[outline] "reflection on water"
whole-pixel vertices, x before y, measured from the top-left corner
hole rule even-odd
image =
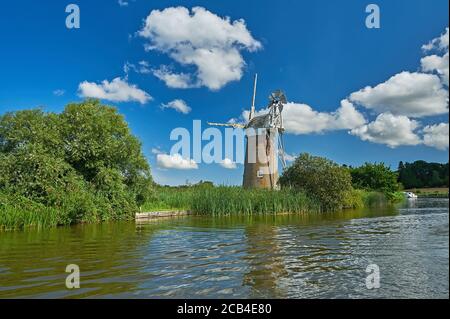
[[[349,211],[331,214],[264,216],[257,217],[237,216],[214,218],[196,216],[138,224],[122,223],[95,225],[80,225],[50,230],[0,233],[0,297],[23,297],[170,298],[365,298],[448,298],[449,241],[448,199],[421,199],[407,202],[396,208]],[[79,264],[81,272],[81,288],[72,290],[65,289],[65,267],[69,264]],[[366,266],[373,263],[378,264],[381,272],[381,289],[369,290],[365,287]]]

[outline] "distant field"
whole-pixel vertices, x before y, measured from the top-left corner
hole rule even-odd
[[[409,189],[404,191],[410,191],[416,194],[420,197],[448,197],[449,189],[450,188],[417,188],[413,189]]]

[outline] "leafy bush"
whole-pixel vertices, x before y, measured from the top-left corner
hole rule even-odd
[[[313,156],[303,153],[294,162],[294,163],[285,170],[280,178],[279,182],[282,188],[291,188],[305,193],[310,197],[318,201],[321,205],[323,210],[328,211],[342,209],[352,201],[348,197],[352,195],[353,189],[350,174],[347,169],[325,158]]]
[[[354,189],[344,194],[343,201],[343,207],[346,208],[361,208],[367,205],[364,199],[366,194],[367,193],[363,190],[358,189]]]

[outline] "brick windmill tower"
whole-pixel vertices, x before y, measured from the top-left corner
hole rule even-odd
[[[259,112],[263,114],[256,117],[255,104],[257,81],[257,75],[255,75],[253,93],[252,104],[247,124],[237,124],[207,123],[211,125],[222,126],[228,126],[236,128],[243,128],[246,132],[246,149],[243,180],[243,188],[250,188],[278,189],[277,183],[279,178],[278,169],[278,158],[280,158],[283,169],[286,165],[284,148],[283,143],[283,135],[284,129],[282,115],[283,107],[286,102],[286,98],[283,92],[279,90],[272,93],[269,97],[269,106],[264,110]]]

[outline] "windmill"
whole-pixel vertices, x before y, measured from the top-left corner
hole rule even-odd
[[[278,175],[278,158],[280,158],[283,170],[286,165],[283,138],[284,131],[282,113],[284,105],[287,101],[284,94],[280,89],[269,95],[269,104],[263,115],[256,116],[255,104],[257,81],[257,73],[254,79],[254,83],[252,103],[247,124],[231,123],[208,123],[209,125],[241,128],[246,130],[246,149],[244,169],[243,184],[243,188],[258,188],[277,189]]]

